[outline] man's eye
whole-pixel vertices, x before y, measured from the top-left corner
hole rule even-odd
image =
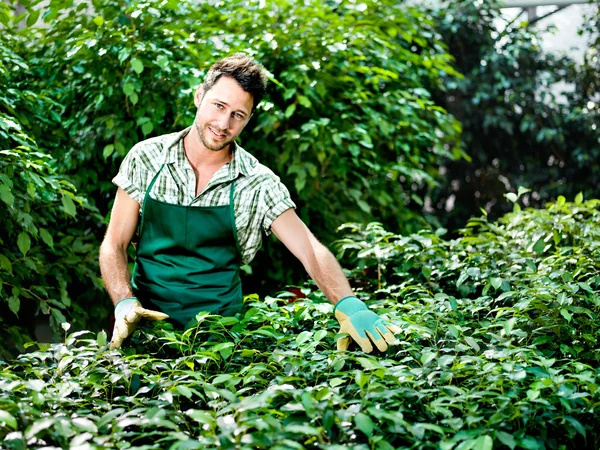
[[[237,113],[236,114],[235,112],[234,117],[238,119],[243,119],[243,116],[241,114]]]
[[[222,109],[223,107],[223,105],[218,103],[214,105],[219,109]]]

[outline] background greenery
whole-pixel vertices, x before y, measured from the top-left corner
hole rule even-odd
[[[600,9],[587,19],[583,30],[590,42],[582,64],[541,51],[539,30],[502,19],[496,2],[445,1],[434,7],[391,1],[160,1],[23,1],[25,12],[0,2],[0,439],[2,448],[329,448],[435,448],[463,450],[501,448],[598,448],[599,373],[600,210],[598,196]],[[188,127],[194,116],[192,93],[213,61],[242,49],[266,65],[271,79],[269,93],[245,132],[241,143],[283,179],[309,227],[337,252],[357,293],[371,308],[401,326],[400,343],[383,355],[334,351],[337,326],[328,303],[284,249],[269,240],[244,279],[247,311],[236,319],[202,315],[198,326],[182,334],[165,324],[140,329],[121,351],[107,351],[104,331],[113,310],[99,278],[97,255],[115,191],[111,181],[128,149],[142,139]],[[31,344],[43,324],[49,321],[56,344]],[[575,89],[556,99],[550,86],[559,79],[570,82]],[[291,282],[299,286],[293,293],[280,289]]]

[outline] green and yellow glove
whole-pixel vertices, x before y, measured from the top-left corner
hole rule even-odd
[[[132,297],[120,300],[115,307],[115,323],[112,337],[110,345],[111,349],[119,348],[124,340],[134,331],[139,321],[143,318],[149,320],[158,321],[170,318],[167,314],[143,308],[137,298]]]
[[[389,344],[393,344],[396,339],[394,335],[402,330],[399,327],[383,320],[375,313],[369,310],[365,303],[361,301],[355,296],[348,296],[343,298],[335,305],[334,314],[340,325],[340,333],[347,333],[351,335],[338,340],[337,345],[337,350],[346,350],[353,339],[361,348],[364,352],[368,353],[372,352],[373,348],[371,342],[373,342],[379,351],[383,352],[387,350]]]

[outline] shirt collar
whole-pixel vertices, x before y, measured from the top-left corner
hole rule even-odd
[[[236,179],[239,175],[250,176],[256,171],[256,160],[241,147],[236,142],[231,142],[232,157],[229,168],[229,174],[231,179]],[[186,159],[183,143],[183,138],[191,131],[191,126],[174,135],[171,141],[167,143],[167,158],[166,163],[170,164],[185,165]]]

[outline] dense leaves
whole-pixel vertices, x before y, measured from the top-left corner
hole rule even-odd
[[[600,8],[593,6],[595,13],[585,19],[581,32],[589,42],[589,48],[585,49],[583,62],[577,62],[568,56],[549,54],[542,48],[543,34],[552,30],[542,30],[540,23],[529,25],[523,13],[509,22],[496,1],[477,2],[461,0],[450,0],[445,3],[448,9],[433,9],[432,14],[445,43],[454,57],[454,68],[465,75],[463,79],[452,77],[447,79],[442,91],[434,91],[436,100],[458,119],[463,126],[462,145],[472,159],[472,164],[463,161],[451,162],[444,170],[449,181],[434,191],[431,199],[432,211],[452,211],[452,214],[436,214],[441,223],[453,231],[483,207],[496,217],[503,213],[502,194],[520,185],[530,187],[533,191],[524,197],[526,204],[538,207],[560,195],[572,198],[581,191],[588,198],[599,198],[597,179],[600,175],[600,126],[600,85],[598,81]]]
[[[0,37],[0,86],[11,86],[0,93],[0,220],[0,299],[0,356],[6,358],[11,350],[24,351],[23,343],[32,339],[36,315],[49,315],[53,327],[57,329],[58,324],[65,321],[65,309],[70,308],[77,313],[79,325],[87,324],[88,315],[81,304],[73,304],[67,285],[79,282],[98,286],[94,250],[95,238],[75,226],[72,218],[81,213],[99,218],[94,209],[89,207],[84,197],[78,196],[72,183],[63,175],[57,172],[55,162],[26,130],[41,122],[57,127],[57,105],[48,98],[29,89],[26,79],[29,65],[14,53],[13,48],[19,43],[3,33]],[[16,316],[25,327],[16,326]]]
[[[458,122],[435,103],[427,87],[440,85],[442,76],[457,76],[431,22],[421,10],[386,1],[349,2],[291,1],[270,2],[230,0],[223,2],[164,1],[160,2],[100,0],[85,2],[32,0],[24,2],[25,12],[14,18],[8,5],[1,4],[3,75],[2,113],[8,114],[4,127],[2,149],[12,152],[2,162],[7,179],[20,174],[0,186],[0,198],[12,208],[13,222],[28,220],[35,228],[8,226],[3,253],[9,264],[28,274],[25,289],[2,294],[2,303],[14,311],[31,285],[49,289],[48,300],[70,320],[91,328],[89,305],[93,304],[101,318],[108,315],[109,303],[97,281],[96,251],[103,236],[115,188],[110,181],[127,151],[139,140],[189,127],[194,115],[192,94],[212,63],[233,51],[245,50],[265,65],[271,76],[269,93],[242,137],[242,144],[281,177],[291,191],[300,214],[322,240],[330,241],[335,228],[345,221],[379,220],[395,228],[417,229],[425,224],[419,213],[423,187],[436,185],[440,163],[461,157]],[[270,248],[256,259],[253,277],[245,281],[246,293],[305,277],[301,266],[272,264],[288,255],[280,248]],[[19,262],[21,253],[55,262],[62,272],[54,280]],[[8,310],[3,316],[4,329],[32,324],[31,316],[18,318]],[[43,202],[30,207],[26,204],[44,185],[47,192]],[[33,295],[31,315],[48,312],[40,299]],[[59,282],[61,295],[53,289]]]
[[[8,365],[1,366],[0,399],[3,447],[11,449],[46,446],[100,448],[266,448],[273,449],[328,448],[391,449],[402,448],[487,449],[498,447],[534,449],[597,448],[600,443],[597,427],[600,398],[598,388],[600,285],[600,201],[583,202],[579,196],[573,204],[562,199],[543,210],[516,211],[493,223],[484,217],[470,221],[459,240],[444,241],[443,230],[403,236],[389,233],[379,225],[347,226],[348,236],[338,246],[357,267],[351,271],[354,284],[364,286],[362,296],[373,310],[396,322],[403,330],[398,346],[381,355],[334,351],[337,325],[332,318],[332,306],[309,285],[301,291],[308,297],[291,302],[289,292],[266,298],[247,297],[245,314],[232,319],[200,314],[198,326],[181,334],[165,324],[139,330],[123,351],[108,351],[104,332],[94,336],[82,331],[65,335],[65,342],[24,355]]]

